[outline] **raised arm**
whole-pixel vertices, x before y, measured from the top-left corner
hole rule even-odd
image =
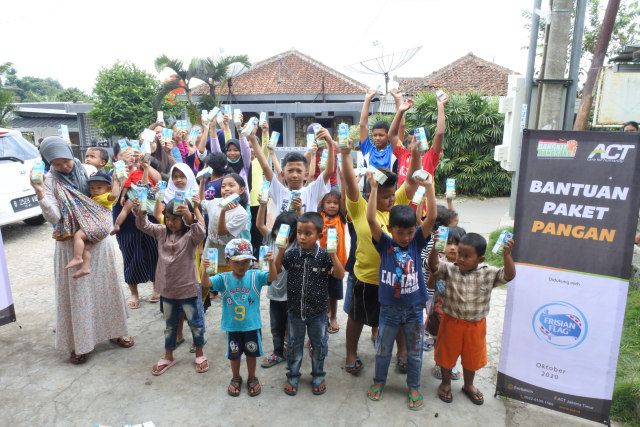
[[[503,250],[504,270],[504,277],[506,281],[510,281],[514,279],[516,275],[515,265],[511,254],[514,244],[514,239],[509,239],[511,240],[507,241]]]
[[[326,142],[326,150],[328,150],[327,155],[327,161],[325,170],[323,171],[323,175],[325,183],[328,182],[331,176],[335,170],[335,144],[328,130],[322,127],[318,132],[318,138],[323,138]]]
[[[229,125],[229,121],[230,119],[228,115],[224,114],[223,117],[223,122],[222,127],[224,134],[226,142],[227,141],[232,138],[231,131]]]
[[[361,113],[359,128],[360,126],[360,144],[365,141],[369,134],[368,126],[368,122],[370,103],[377,91],[370,88],[365,95],[365,97]]]
[[[267,207],[267,203],[262,203],[262,194],[258,194],[259,208],[257,213],[256,222],[256,227],[264,239],[266,237],[268,230],[265,221]]]
[[[446,118],[445,114],[444,107],[449,101],[448,95],[444,101],[440,101],[436,96],[437,107],[438,111],[437,120],[436,132],[433,141],[432,148],[436,153],[440,153],[442,151],[443,139],[446,127]]]
[[[307,166],[308,164],[307,172],[308,180],[307,178],[308,183],[313,182],[317,165],[316,162],[317,145],[314,141],[312,148],[307,150],[304,155],[307,160]]]
[[[367,171],[365,176],[369,183],[371,189],[366,214],[367,220],[371,229],[372,238],[377,242],[380,241],[382,230],[380,225],[377,220],[376,216],[377,204],[377,197],[378,183],[373,176],[373,172]]]
[[[201,158],[206,155],[206,144],[210,131],[211,126],[214,135],[216,133],[215,120],[210,122],[202,115],[203,130],[201,133],[197,148],[198,148],[198,157]]]
[[[359,194],[358,183],[353,167],[353,161],[350,152],[350,148],[340,148],[340,154],[342,157],[342,162],[341,160],[346,195],[352,202],[357,202],[359,198]],[[351,146],[352,142],[349,138],[349,146]]]
[[[403,114],[400,120],[399,126],[395,132],[395,138],[392,138],[391,128],[389,132],[389,137],[388,139],[391,145],[392,149],[395,149],[398,141],[404,139],[405,127],[405,119]],[[391,90],[390,93],[394,99],[397,113],[396,116],[398,115],[399,109],[402,102],[402,93],[396,92],[395,90]]]
[[[428,261],[428,265],[430,272],[434,272],[438,270],[439,262],[439,255],[438,250],[435,249],[433,246],[429,254]],[[435,232],[434,235],[434,240],[437,239],[437,232]]]
[[[114,173],[114,176],[112,180],[112,188],[108,198],[109,201],[115,201],[119,196],[121,189],[121,185],[120,181],[116,178]]]
[[[259,163],[263,171],[265,177],[267,181],[271,182],[273,177],[273,172],[269,166],[267,159],[263,152],[260,148],[255,134],[251,134],[248,138],[249,142],[252,144],[255,156]]]
[[[400,135],[404,135],[404,114],[414,105],[414,101],[412,99],[408,99],[397,106],[397,112],[390,126],[389,133],[389,141],[391,144],[393,149],[395,149],[400,139],[399,133]],[[398,130],[402,127],[402,133]]]
[[[278,254],[277,255],[275,259],[275,267],[277,274],[280,274],[283,270],[282,265],[282,261],[287,248],[289,243],[288,238],[286,244],[287,246],[279,248]]]
[[[248,171],[251,165],[251,149],[248,142],[246,136],[242,135],[239,140],[240,145],[241,157],[243,161],[243,169],[248,175]],[[255,136],[257,127],[253,129],[252,135]]]
[[[419,150],[419,144],[413,144],[410,163],[405,182],[404,184],[407,197],[410,201],[414,194],[418,185],[413,176],[414,172],[421,169],[421,153]]]
[[[280,162],[278,159],[274,149],[272,148],[268,148],[269,154],[271,158],[272,164],[275,171],[276,176],[279,182],[283,184],[282,169]]]
[[[419,184],[424,186],[426,190],[427,208],[427,215],[421,225],[423,236],[426,239],[432,231],[434,223],[436,219],[437,213],[437,204],[432,174],[428,174],[427,178],[423,181],[419,182]],[[424,205],[420,202],[420,206]]]

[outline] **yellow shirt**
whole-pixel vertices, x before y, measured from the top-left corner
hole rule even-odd
[[[259,193],[260,193],[263,181],[263,171],[257,158],[251,161],[251,189],[249,195],[250,202],[250,206],[259,206],[258,197]],[[269,136],[267,133],[263,133],[262,138],[262,150],[265,156],[268,157],[268,148]]]
[[[346,203],[347,211],[351,219],[357,235],[356,261],[354,267],[354,273],[358,280],[371,284],[378,285],[379,281],[379,271],[381,260],[379,255],[373,244],[371,230],[366,217],[367,203],[361,194],[357,202],[353,202],[347,197]],[[383,212],[377,209],[376,214],[376,218],[382,229],[386,234],[390,234],[387,229],[389,222],[389,212]],[[395,192],[395,205],[408,205],[410,201],[406,194],[404,184]]]
[[[99,203],[103,206],[111,210],[113,206],[116,202],[117,200],[117,196],[113,201],[109,201],[108,198],[111,192],[107,192],[100,195],[92,197],[93,200]]]

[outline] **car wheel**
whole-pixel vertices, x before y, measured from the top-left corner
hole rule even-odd
[[[38,215],[38,216],[26,219],[23,221],[28,225],[34,226],[36,225],[40,225],[44,223],[46,221],[43,215]]]

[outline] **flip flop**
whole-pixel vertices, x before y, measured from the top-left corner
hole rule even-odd
[[[312,383],[312,391],[314,395],[321,395],[325,393],[326,391],[325,377],[323,376],[317,376],[319,377],[315,377]],[[324,384],[325,388],[321,389],[320,387]]]
[[[464,385],[462,388],[463,393],[476,405],[482,405],[484,402],[484,398],[479,396],[481,393],[479,389],[475,389],[478,391],[474,392],[473,392],[464,388]]]
[[[339,332],[340,328],[339,326],[336,328],[334,328],[330,326],[328,329],[328,333],[330,334],[334,334],[338,332]]]
[[[410,392],[408,395],[408,400],[407,405],[409,409],[415,411],[422,410],[423,408],[424,407],[423,396],[420,392],[418,397],[414,397]],[[412,401],[414,403],[420,402],[419,401],[423,402],[420,406],[411,406]]]
[[[291,390],[290,390],[285,387],[284,391],[287,395],[291,396],[295,396],[297,394],[298,388],[298,378],[296,377],[288,377],[286,382],[285,385],[286,387],[286,384],[289,384],[291,388]]]
[[[148,302],[151,303],[158,303],[160,300],[160,295],[153,295],[153,294],[149,297]]]
[[[451,391],[450,389],[445,391],[439,388],[438,389],[438,396],[443,402],[447,403],[451,403],[453,399],[452,396]]]
[[[439,365],[435,365],[432,369],[431,373],[436,379],[441,380],[442,380],[442,373],[441,368]],[[461,376],[461,373],[455,366],[451,372],[451,377],[450,375],[451,380],[460,380]]]
[[[434,348],[435,342],[432,337],[429,337],[425,339],[423,345],[423,351],[432,351]]]
[[[71,363],[77,365],[84,364],[87,360],[87,354],[84,354],[78,355],[73,351],[72,351],[69,359]]]
[[[380,393],[377,398],[367,393],[367,396],[370,400],[375,401],[380,401],[382,398],[385,385],[379,388],[375,388],[375,384],[370,385],[370,389],[374,394]]]
[[[345,368],[346,372],[352,374],[352,375],[356,375],[362,370],[363,366],[363,364],[359,357],[357,357],[352,365],[345,364]]]
[[[195,353],[196,351],[195,346],[191,346],[189,352],[191,353]],[[203,347],[207,342],[207,341],[208,340],[204,339],[203,343]],[[185,339],[181,340],[184,341],[184,340]]]
[[[264,358],[261,364],[262,368],[269,368],[278,364],[284,361],[284,358],[281,357],[274,354],[271,354],[271,355]]]
[[[120,346],[121,347],[125,348],[129,348],[133,346],[134,345],[134,341],[133,337],[129,337],[126,336],[117,338],[113,339],[110,339],[111,342]]]
[[[399,372],[405,374],[407,373],[407,361],[402,358],[398,357],[397,358],[397,362],[396,366]]]
[[[261,388],[260,383],[257,377],[253,377],[248,379],[247,384],[250,397],[254,397],[260,394],[261,392]]]
[[[161,357],[155,366],[159,367],[164,365],[164,367],[160,371],[156,372],[152,369],[152,373],[154,376],[158,376],[163,374],[165,372],[171,367],[177,363],[177,359],[175,357],[173,360],[169,360],[162,358]]]
[[[230,380],[229,386],[233,387],[235,389],[232,391],[228,389],[228,394],[233,397],[238,397],[240,394],[240,388],[242,384],[242,377],[235,377]]]
[[[197,373],[204,373],[208,371],[209,369],[209,365],[207,359],[208,358],[204,355],[195,358],[196,370]],[[206,367],[207,368],[202,368],[200,365],[205,362],[207,362]]]
[[[180,339],[182,340],[176,341],[176,344],[175,349],[176,349],[185,342],[185,339],[184,338]]]
[[[130,309],[139,309],[140,307],[139,300],[134,299],[131,297],[130,296],[127,300],[127,307]]]

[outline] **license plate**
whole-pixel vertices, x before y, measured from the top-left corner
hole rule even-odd
[[[14,212],[17,212],[29,209],[38,206],[38,200],[36,195],[32,195],[23,197],[10,201]]]

